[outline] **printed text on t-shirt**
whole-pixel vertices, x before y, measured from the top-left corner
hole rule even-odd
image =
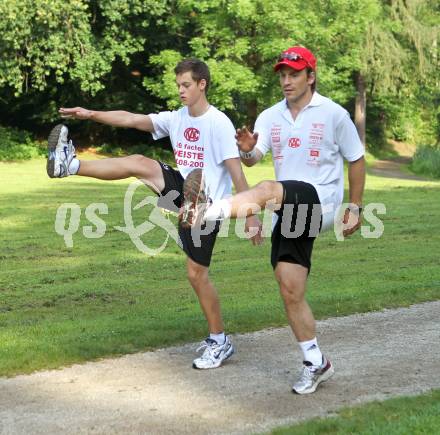
[[[186,166],[196,168],[203,168],[204,152],[204,147],[200,146],[178,142],[177,147],[174,151],[175,156],[177,164],[181,166]]]

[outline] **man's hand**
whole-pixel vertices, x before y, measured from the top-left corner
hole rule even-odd
[[[257,142],[258,137],[258,133],[253,133],[248,130],[246,126],[244,126],[240,129],[237,129],[235,137],[237,142],[237,145],[241,151],[245,152],[249,152],[253,150]]]
[[[245,231],[248,235],[249,232],[250,240],[252,241],[253,245],[261,245],[263,242],[262,229],[262,225],[258,217],[254,215],[246,217],[245,227]]]
[[[60,107],[59,112],[62,118],[68,118],[86,120],[90,119],[92,115],[93,111],[80,107],[75,107],[73,108],[61,108]]]
[[[361,213],[359,213],[359,209],[355,210],[348,208],[345,211],[343,219],[343,236],[345,237],[349,236],[355,232],[361,227],[362,219]]]

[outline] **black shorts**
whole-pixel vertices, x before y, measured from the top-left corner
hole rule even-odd
[[[181,244],[180,245],[184,252],[195,262],[203,266],[209,267],[215,242],[220,226],[220,222],[210,222],[201,228],[182,228],[180,224],[178,230]],[[184,179],[180,172],[161,162],[159,162],[162,169],[165,185],[164,190],[159,194],[158,206],[177,213],[182,205],[183,201],[183,185]]]
[[[278,216],[278,220],[272,232],[272,241],[271,262],[274,270],[278,262],[287,262],[301,265],[307,268],[310,273],[311,266],[311,259],[314,241],[321,229],[322,221],[321,204],[315,188],[310,184],[305,182],[293,180],[280,181],[284,190],[282,206],[280,210],[276,212]]]

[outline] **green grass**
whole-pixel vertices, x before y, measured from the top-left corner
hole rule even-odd
[[[414,155],[413,161],[411,165],[411,169],[416,173],[436,178],[440,178],[440,146],[419,146]]]
[[[45,173],[45,160],[38,159],[22,163],[0,164],[0,376],[10,376],[45,368],[52,368],[97,358],[156,348],[201,339],[208,331],[195,294],[186,280],[185,257],[171,240],[164,251],[151,258],[137,250],[127,235],[114,229],[116,225],[124,225],[122,201],[129,181],[105,182],[77,177],[60,180],[49,180]],[[337,242],[330,232],[316,240],[308,297],[317,318],[402,306],[440,298],[440,271],[438,265],[440,254],[440,183],[433,181],[422,182],[381,178],[369,176],[364,202],[383,202],[387,208],[384,235],[378,239],[363,239],[359,233],[344,242]],[[231,234],[229,238],[219,238],[214,253],[211,276],[219,291],[228,332],[243,332],[287,324],[269,260],[270,240],[262,247],[255,247]],[[62,237],[54,231],[54,222],[57,209],[64,202],[77,203],[82,211],[79,231],[73,235],[73,249],[66,248]],[[108,215],[102,217],[108,226],[105,235],[98,239],[86,239],[82,233],[83,225],[91,225],[84,217],[84,209],[93,202],[108,203]],[[269,162],[247,171],[251,185],[262,179],[273,179],[273,172]],[[163,229],[157,228],[141,237],[151,248],[159,247],[167,236]],[[133,212],[136,224],[142,223],[150,212],[144,208]],[[148,190],[138,189],[134,204],[140,201]]]
[[[362,435],[379,435],[438,434],[440,426],[440,390],[433,391],[414,397],[401,397],[380,402],[376,401],[365,405],[341,409],[337,412],[335,417],[312,419],[304,423],[277,429],[270,433],[273,435],[314,435],[323,434],[328,435],[332,434],[345,435],[357,434]]]

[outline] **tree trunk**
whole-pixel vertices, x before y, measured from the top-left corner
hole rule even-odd
[[[247,117],[250,128],[253,130],[256,119],[258,114],[257,111],[257,99],[253,99],[247,103]]]
[[[355,78],[356,83],[356,87],[355,112],[355,125],[357,129],[360,138],[364,146],[366,145],[366,98],[365,81],[363,76],[361,72],[357,72]]]

